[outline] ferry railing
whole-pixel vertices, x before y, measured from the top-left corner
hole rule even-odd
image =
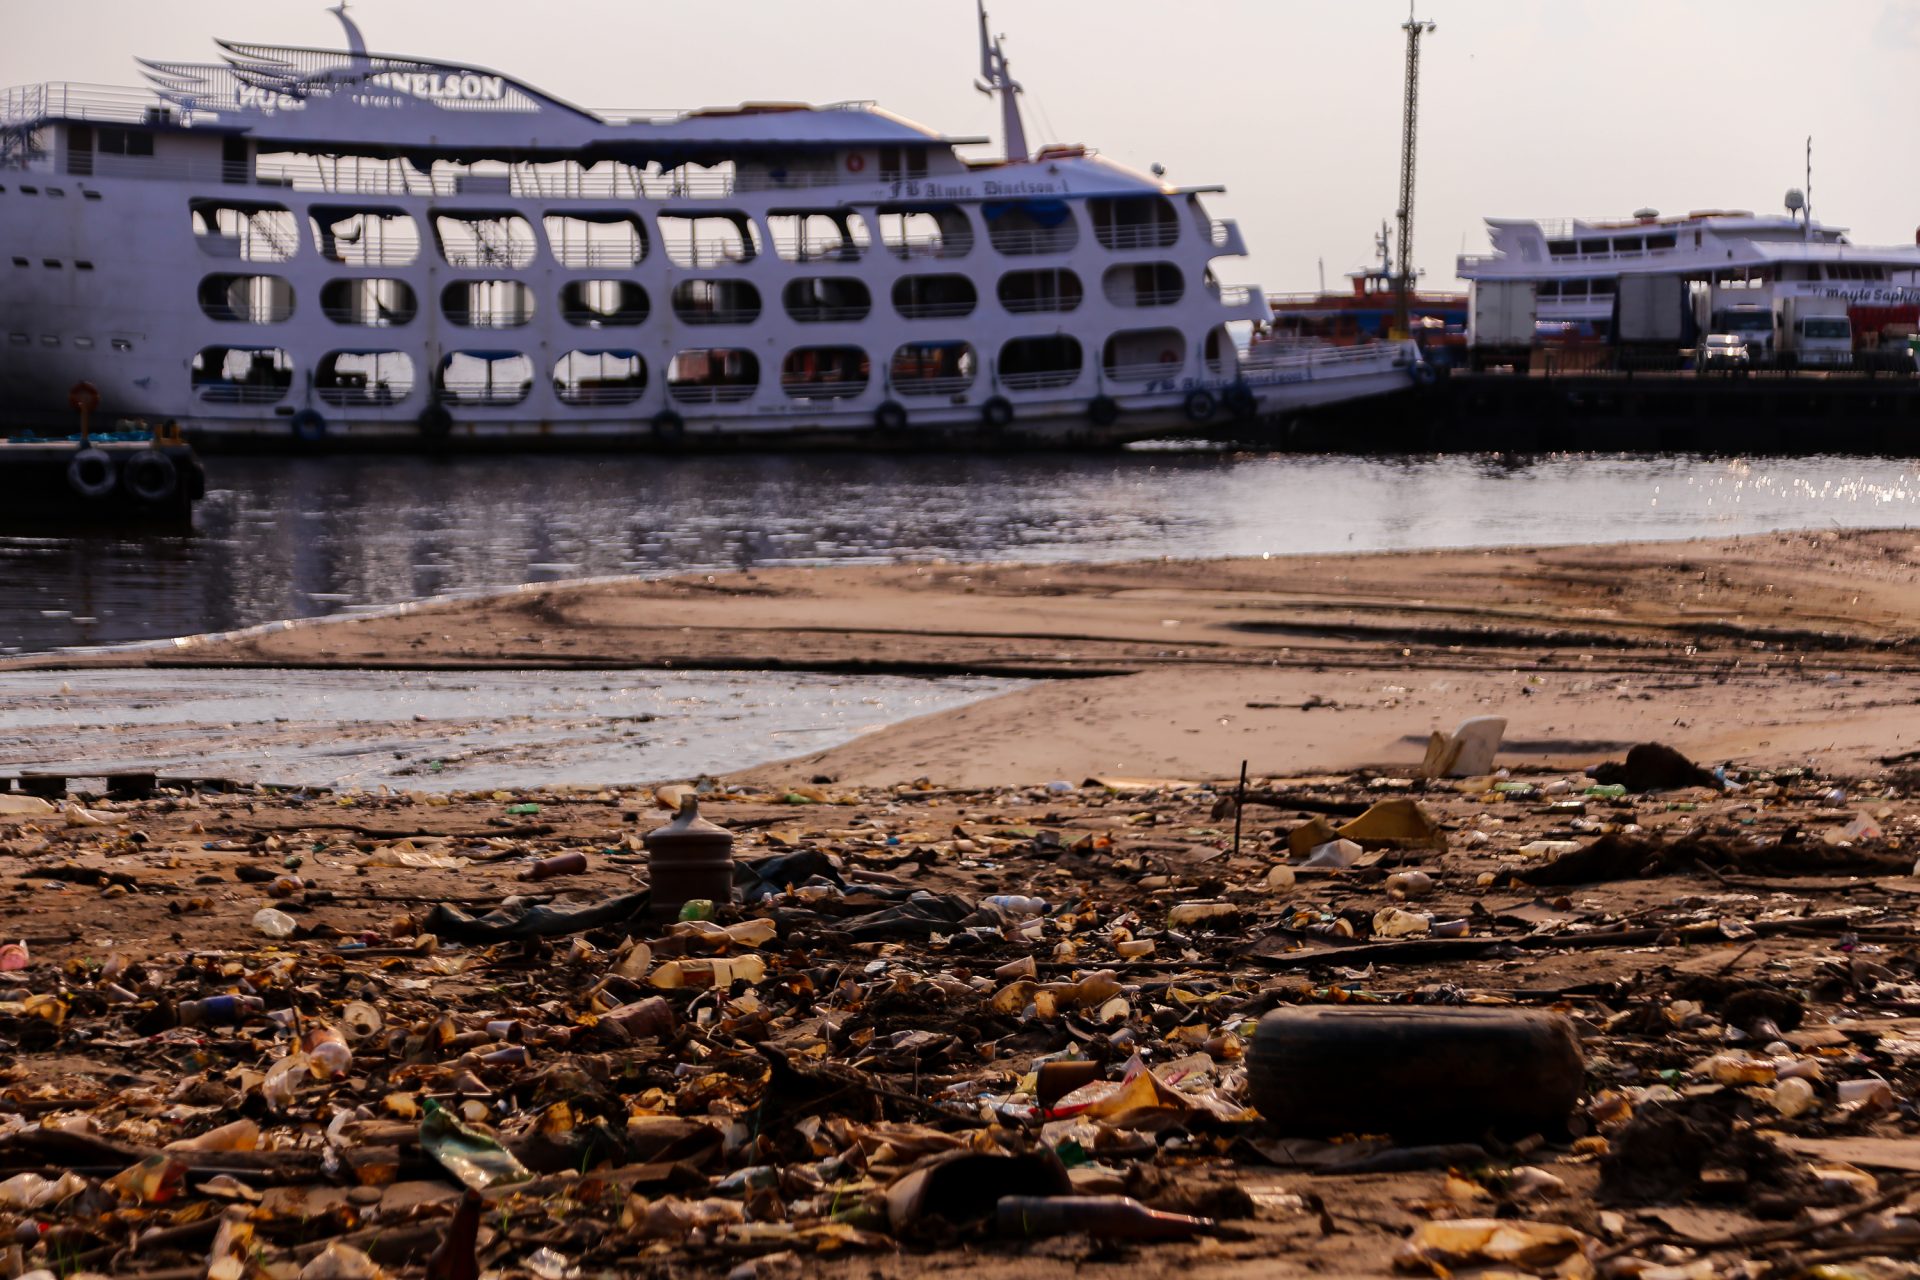
[[[749,307],[718,307],[710,309],[695,309],[676,306],[674,310],[676,319],[683,324],[693,326],[710,326],[753,323],[761,313],[761,307],[756,305]]]
[[[677,266],[695,268],[719,265],[740,265],[754,260],[758,255],[752,244],[736,239],[711,239],[671,242],[666,245],[666,251],[671,261]]]
[[[526,400],[531,393],[532,385],[530,381],[503,385],[482,381],[443,380],[440,389],[443,396],[448,402],[465,406],[484,407],[505,407],[517,405]]]
[[[148,91],[80,82],[51,82],[0,89],[0,125],[25,125],[52,118],[109,123],[146,124],[183,124],[210,117],[205,113],[185,112]]]
[[[640,399],[645,394],[646,386],[644,381],[632,383],[575,384],[570,386],[555,382],[555,396],[565,404],[581,407],[593,407],[630,404]]]
[[[376,408],[387,407],[403,402],[413,393],[414,385],[409,382],[400,384],[386,383],[369,386],[316,384],[315,391],[322,402],[334,407]]]
[[[1181,373],[1184,367],[1184,361],[1155,361],[1142,363],[1108,364],[1103,371],[1108,380],[1119,383],[1148,382],[1163,378],[1175,377]]]
[[[639,244],[576,244],[554,243],[553,250],[555,259],[562,267],[578,269],[600,267],[626,269],[639,265],[645,259],[645,247]]]
[[[265,384],[213,381],[197,384],[197,397],[205,403],[244,405],[264,405],[276,403],[286,397],[290,384]]]
[[[1109,295],[1116,305],[1135,308],[1149,308],[1174,305],[1181,301],[1184,295],[1183,288],[1120,291],[1115,295]],[[1220,291],[1214,290],[1217,298]]]
[[[782,260],[794,263],[825,261],[851,262],[860,260],[868,246],[855,241],[842,241],[830,244],[823,244],[796,236],[777,234],[772,238],[776,252]]]
[[[923,258],[944,259],[957,259],[966,257],[974,247],[973,236],[956,236],[926,235],[884,241],[887,251],[903,259]]]
[[[1078,239],[1077,231],[1071,223],[1064,223],[1060,226],[1048,228],[1003,229],[989,226],[989,237],[995,249],[1005,256],[1028,256],[1068,252],[1074,248]]]
[[[1038,390],[1066,386],[1077,380],[1081,375],[1081,369],[1077,368],[1009,373],[1001,374],[1000,381],[1006,389],[1018,391]]]
[[[1253,303],[1255,291],[1251,286],[1216,286],[1211,291],[1219,302],[1226,307],[1242,307]],[[1177,294],[1168,301],[1178,301]]]
[[[324,318],[336,324],[368,328],[388,328],[404,326],[416,316],[417,310],[388,311],[376,305],[370,304],[365,308],[335,305],[323,305],[321,309]]]
[[[791,398],[810,400],[824,400],[857,398],[867,390],[869,380],[862,378],[857,380],[839,381],[820,380],[782,376],[780,383],[783,392]]]
[[[892,381],[892,390],[901,396],[910,397],[952,396],[966,393],[973,386],[974,378],[970,375],[953,375],[955,376],[921,378],[896,376]]]
[[[686,404],[729,404],[738,403],[752,398],[757,390],[757,384],[704,384],[681,383],[669,385],[668,394],[675,402]]]
[[[1082,299],[1080,295],[1070,296],[1053,295],[1039,297],[1002,299],[1002,306],[1010,314],[1068,313],[1074,311],[1080,306]]]
[[[1104,225],[1095,223],[1095,235],[1099,243],[1108,250],[1121,251],[1167,248],[1176,243],[1178,234],[1178,222],[1148,222],[1138,224]]]
[[[856,322],[866,319],[871,310],[871,305],[846,305],[838,306],[816,305],[788,306],[789,318],[800,323],[819,323]]]
[[[972,314],[977,307],[977,300],[946,302],[913,302],[896,304],[896,311],[902,319],[946,319],[963,318]]]

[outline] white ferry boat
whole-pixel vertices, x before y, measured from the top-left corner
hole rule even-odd
[[[1410,344],[1270,357],[1243,354],[1228,325],[1268,316],[1259,289],[1223,287],[1212,264],[1247,251],[1240,229],[1203,206],[1220,187],[1174,187],[1074,145],[1029,150],[1004,50],[981,17],[982,89],[1001,98],[1006,158],[978,163],[955,150],[987,139],[944,136],[866,103],[764,103],[672,114],[590,112],[496,71],[449,62],[371,53],[342,4],[345,51],[220,42],[218,63],[143,62],[149,90],[54,84],[7,90],[0,104],[0,412],[15,426],[63,425],[73,383],[97,386],[104,417],[175,421],[194,439],[266,444],[696,440],[741,437],[900,442],[963,438],[1112,443],[1402,389],[1421,370]]]
[[[1804,209],[1804,195],[1790,192],[1787,216],[1765,216],[1746,211],[1695,211],[1683,217],[1663,217],[1649,208],[1626,218],[1553,220],[1486,219],[1493,253],[1458,257],[1457,274],[1466,281],[1537,283],[1538,320],[1544,335],[1607,339],[1620,279],[1628,275],[1673,275],[1708,284],[1715,309],[1739,311],[1742,298],[1763,312],[1782,296],[1827,299],[1858,310],[1869,324],[1890,316],[1911,321],[1920,302],[1913,280],[1920,267],[1920,247],[1909,245],[1874,247],[1853,245],[1845,230],[1791,212]],[[1700,319],[1707,329],[1731,327],[1707,314]]]

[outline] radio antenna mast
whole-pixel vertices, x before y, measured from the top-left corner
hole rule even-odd
[[[1010,66],[1003,47],[1004,37],[991,35],[983,0],[978,0],[981,52],[981,79],[976,82],[976,88],[985,95],[1000,97],[1007,163],[1025,163],[1030,157],[1018,97],[1023,91],[1022,86],[1011,77]]]
[[[1398,218],[1398,275],[1396,279],[1396,336],[1403,338],[1410,334],[1410,293],[1414,271],[1412,257],[1418,105],[1418,87],[1421,38],[1437,29],[1437,23],[1418,20],[1410,0],[1409,20],[1402,26],[1407,35],[1404,96],[1404,113]]]

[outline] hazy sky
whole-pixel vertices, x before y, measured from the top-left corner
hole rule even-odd
[[[1622,215],[1648,205],[1670,214],[1711,207],[1778,211],[1785,190],[1802,182],[1804,138],[1814,135],[1816,215],[1852,228],[1857,243],[1913,243],[1920,212],[1913,87],[1920,72],[1920,0],[1421,0],[1421,14],[1440,23],[1425,49],[1416,260],[1435,282],[1450,279],[1456,253],[1484,248],[1483,216]],[[1278,291],[1314,288],[1321,258],[1332,281],[1369,258],[1374,231],[1396,204],[1404,4],[1389,0],[993,0],[993,27],[1006,33],[1034,141],[1085,142],[1130,165],[1166,164],[1172,181],[1226,185],[1215,211],[1243,222],[1255,256],[1222,266],[1223,276]],[[493,67],[586,106],[673,108],[763,100],[868,98],[950,134],[998,134],[995,107],[971,88],[978,56],[971,0],[365,0],[353,6],[374,51],[435,56]],[[8,0],[0,83],[67,80],[136,84],[133,55],[210,60],[212,36],[335,47],[340,29],[319,0]]]

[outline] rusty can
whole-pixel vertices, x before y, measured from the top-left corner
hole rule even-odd
[[[700,816],[696,795],[683,796],[678,815],[669,823],[648,833],[643,839],[648,852],[651,898],[648,912],[653,919],[675,919],[686,901],[704,898],[721,905],[731,901],[734,864],[732,856],[733,834]]]

